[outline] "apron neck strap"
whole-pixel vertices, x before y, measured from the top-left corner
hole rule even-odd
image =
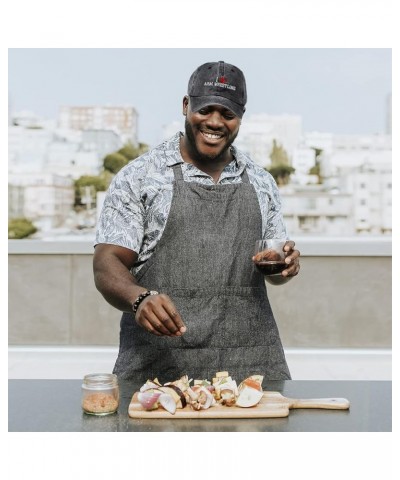
[[[183,163],[179,163],[172,166],[175,179],[178,182],[184,182],[184,180],[182,170],[181,166],[182,168]],[[249,184],[249,180],[247,172],[246,167],[245,167],[241,175],[242,179],[242,183]]]

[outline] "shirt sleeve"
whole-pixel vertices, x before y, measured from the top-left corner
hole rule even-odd
[[[288,239],[286,227],[283,219],[281,197],[276,183],[273,177],[268,173],[269,178],[268,199],[268,210],[267,217],[266,226],[264,234],[264,238],[277,238]]]
[[[273,177],[268,171],[257,165],[250,159],[245,157],[248,168],[248,172],[250,181],[253,185],[256,191],[259,203],[262,219],[262,239],[276,238],[288,239],[287,232],[283,217],[280,193],[276,183]]]
[[[122,169],[114,178],[106,194],[104,202],[97,226],[95,244],[104,243],[118,245],[132,250],[139,254],[143,239],[144,231],[144,208],[141,200],[140,187],[141,180],[140,176],[133,173],[133,166],[129,165]]]

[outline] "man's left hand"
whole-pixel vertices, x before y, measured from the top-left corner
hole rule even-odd
[[[287,277],[291,277],[297,275],[300,269],[299,258],[300,254],[299,250],[295,249],[295,241],[290,240],[285,243],[283,249],[286,255],[285,258],[285,263],[289,266],[284,270],[282,272],[282,276]]]

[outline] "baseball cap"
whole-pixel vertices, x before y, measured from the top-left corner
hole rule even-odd
[[[190,98],[190,103],[191,109],[195,112],[207,106],[215,104],[220,105],[234,112],[241,119],[244,113],[247,99],[246,84],[243,72],[237,67],[223,61],[218,62],[208,62],[198,67],[192,74],[189,80],[188,87],[188,94]]]

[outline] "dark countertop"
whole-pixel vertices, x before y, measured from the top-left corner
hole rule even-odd
[[[392,395],[391,381],[280,381],[263,383],[264,390],[280,391],[285,397],[302,398],[345,397],[350,401],[350,410],[296,409],[291,409],[288,417],[259,419],[173,419],[136,420],[128,417],[128,406],[133,393],[141,386],[132,382],[120,381],[120,407],[115,414],[101,417],[83,414],[81,407],[81,380],[9,380],[9,432],[70,432],[165,431],[214,431],[255,432],[269,431],[358,432],[371,431],[391,432],[392,428]]]

